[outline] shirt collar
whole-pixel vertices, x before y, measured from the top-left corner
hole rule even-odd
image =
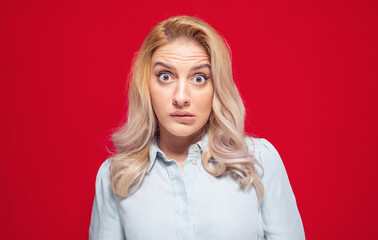
[[[149,165],[147,169],[147,172],[150,173],[156,162],[156,161],[159,157],[165,160],[164,154],[159,148],[157,144],[157,138],[155,137],[150,146],[149,153]],[[208,133],[206,132],[203,138],[197,142],[191,145],[190,147],[192,147],[195,145],[197,145],[201,151],[207,148],[208,146]]]

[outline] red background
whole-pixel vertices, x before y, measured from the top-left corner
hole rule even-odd
[[[377,195],[377,136],[378,44],[377,1],[345,0],[335,1],[267,0],[215,2],[201,1],[28,1],[1,1],[0,85],[1,183],[1,214],[0,231],[3,239],[87,239],[94,192],[95,175],[100,165],[108,156],[105,150],[109,133],[124,117],[126,106],[125,83],[133,56],[149,31],[156,23],[173,15],[186,14],[198,16],[207,21],[225,37],[231,47],[235,80],[245,101],[248,115],[246,127],[247,131],[271,141],[281,154],[293,187],[308,239],[372,239],[376,237]]]

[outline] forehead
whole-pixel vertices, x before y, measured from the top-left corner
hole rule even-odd
[[[203,62],[209,63],[209,57],[204,47],[203,47],[195,41],[187,39],[177,39],[160,47],[156,49],[152,57],[152,63],[159,61],[164,61],[174,63],[199,63],[197,62],[205,63]]]

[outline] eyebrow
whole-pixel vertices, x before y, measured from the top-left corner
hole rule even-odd
[[[176,70],[175,68],[166,64],[162,62],[156,62],[153,66],[154,69],[157,66],[162,66],[171,70]],[[208,64],[203,64],[196,66],[190,69],[193,71],[198,70],[203,68],[207,68],[206,67],[210,69],[211,69],[211,66]]]

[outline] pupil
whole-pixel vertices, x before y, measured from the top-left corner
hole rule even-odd
[[[199,77],[196,78],[197,82],[201,82],[201,78]]]
[[[164,75],[164,80],[168,80],[168,76],[166,75]]]

